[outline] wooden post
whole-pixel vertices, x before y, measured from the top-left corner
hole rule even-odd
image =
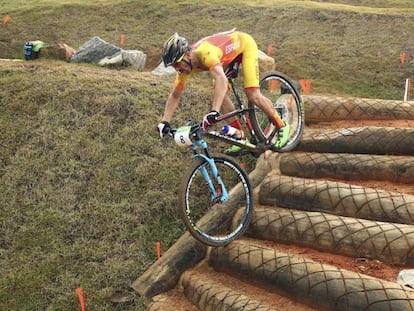
[[[404,101],[409,101],[410,99],[411,91],[411,87],[412,81],[411,83],[411,78],[407,78],[406,81],[405,86]]]

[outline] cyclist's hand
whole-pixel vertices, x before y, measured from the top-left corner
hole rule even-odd
[[[206,130],[207,127],[212,125],[217,122],[217,117],[221,114],[218,112],[213,110],[213,111],[210,112],[203,117],[202,124],[203,130]]]
[[[169,135],[171,131],[171,127],[168,121],[163,121],[162,122],[158,124],[157,129],[158,127],[159,134],[161,139]]]

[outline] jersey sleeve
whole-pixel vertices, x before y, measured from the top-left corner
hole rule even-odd
[[[175,88],[179,90],[183,90],[185,88],[185,84],[189,76],[189,74],[182,74],[178,73],[177,72],[176,77],[174,84],[174,88]]]
[[[213,45],[208,42],[203,42],[196,50],[196,51],[198,58],[202,64],[210,70],[212,70],[217,64],[221,64],[222,51],[220,48]]]

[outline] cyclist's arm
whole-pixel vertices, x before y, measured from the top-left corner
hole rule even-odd
[[[228,87],[228,81],[221,64],[216,64],[210,71],[210,73],[214,80],[214,94],[213,99],[212,110],[219,111],[220,111],[223,101],[227,93]]]
[[[167,99],[164,111],[163,120],[164,121],[170,122],[172,117],[174,113],[178,107],[180,97],[182,93],[181,89],[174,88],[172,92],[169,95]]]

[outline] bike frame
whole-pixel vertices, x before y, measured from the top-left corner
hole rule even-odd
[[[202,167],[201,170],[203,177],[207,184],[211,194],[211,201],[215,203],[222,203],[228,200],[229,197],[227,189],[222,180],[220,176],[216,165],[213,158],[210,155],[208,151],[208,146],[206,140],[202,139],[199,132],[196,132],[194,137],[196,138],[191,147],[194,155],[194,159],[201,158],[205,160],[210,167],[213,177],[217,182],[220,186],[220,191],[217,191],[214,187],[209,173],[206,167]],[[204,153],[198,152],[200,147]]]
[[[217,119],[217,123],[221,122],[237,115],[243,122],[246,126],[249,132],[250,137],[250,141],[244,141],[238,140],[222,134],[218,132],[213,130],[209,130],[204,133],[209,136],[225,142],[232,145],[236,145],[245,149],[254,154],[259,155],[265,151],[271,149],[266,146],[268,142],[259,143],[252,126],[250,121],[249,114],[250,111],[258,108],[245,108],[234,85],[233,77],[226,73],[232,91],[235,96],[238,108],[231,112],[224,114],[220,115]],[[269,138],[272,139],[273,135]]]

